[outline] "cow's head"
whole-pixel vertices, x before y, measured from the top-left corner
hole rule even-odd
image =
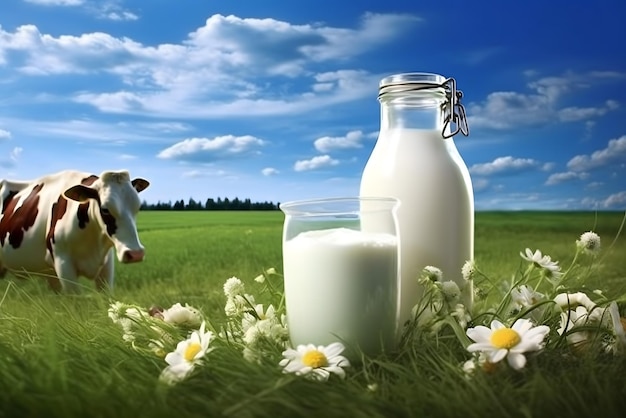
[[[125,263],[142,261],[144,257],[144,249],[139,240],[135,220],[141,205],[138,193],[147,188],[150,184],[147,180],[140,178],[130,180],[130,174],[126,171],[112,172],[108,171],[103,173],[90,185],[81,184],[70,187],[63,193],[66,198],[84,203],[94,200],[97,204],[96,210],[98,214],[96,217],[102,229],[112,241],[119,261]]]

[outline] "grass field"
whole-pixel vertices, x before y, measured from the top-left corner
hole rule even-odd
[[[536,356],[532,365],[520,372],[476,376],[468,380],[459,366],[468,356],[464,349],[447,338],[422,338],[416,346],[380,359],[369,359],[349,369],[346,380],[335,379],[322,383],[284,376],[274,360],[257,365],[243,360],[240,352],[225,345],[216,349],[205,366],[189,379],[171,388],[158,384],[158,377],[164,365],[163,360],[134,351],[122,340],[119,327],[107,317],[110,295],[95,293],[91,282],[83,280],[84,294],[77,296],[51,294],[43,280],[16,281],[8,278],[0,282],[0,417],[35,417],[113,416],[117,417],[214,416],[331,416],[464,417],[621,416],[626,408],[626,356],[565,356],[560,352]],[[253,278],[269,267],[281,268],[281,238],[283,215],[279,212],[141,212],[138,221],[140,237],[147,250],[146,260],[141,264],[117,266],[114,299],[147,307],[156,304],[166,307],[181,301],[199,308],[217,324],[224,318],[223,282],[235,275],[253,289]],[[519,251],[540,249],[566,267],[572,259],[575,241],[584,231],[593,230],[602,237],[603,255],[588,284],[590,289],[602,287],[610,298],[626,293],[626,235],[613,241],[622,221],[623,213],[551,212],[496,212],[476,214],[475,258],[480,270],[497,279],[510,279],[520,266]]]

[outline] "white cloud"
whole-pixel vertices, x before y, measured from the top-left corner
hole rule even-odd
[[[75,6],[84,4],[86,0],[24,0],[25,2],[35,4],[49,6]]]
[[[335,166],[339,164],[339,160],[333,159],[328,155],[322,155],[320,156],[316,156],[308,160],[298,160],[294,165],[294,170],[299,172],[302,171],[314,170],[326,167]]]
[[[356,28],[330,26],[321,24],[297,25],[274,19],[250,19],[216,14],[208,18],[204,24],[179,43],[145,45],[132,39],[99,32],[56,36],[43,33],[34,25],[23,25],[11,32],[0,28],[0,64],[23,77],[74,74],[117,78],[123,87],[104,90],[115,83],[93,83],[91,89],[74,93],[73,100],[90,105],[107,112],[193,118],[288,114],[300,113],[369,96],[376,91],[381,75],[343,66],[341,71],[329,71],[329,64],[344,63],[357,55],[379,48],[405,32],[420,20],[415,16],[395,14],[367,14]],[[300,77],[298,84],[291,81],[292,77]]]
[[[120,154],[118,158],[125,161],[137,159],[137,157],[136,155],[124,154]]]
[[[529,92],[501,91],[490,93],[484,101],[468,103],[467,109],[469,124],[474,127],[485,127],[495,129],[510,129],[515,127],[545,124],[555,121],[569,122],[588,119],[601,116],[619,107],[619,103],[614,100],[607,100],[603,105],[582,107],[573,106],[562,108],[559,103],[563,96],[599,83],[626,79],[626,74],[613,72],[594,71],[586,74],[567,73],[558,77],[544,77],[528,83]]]
[[[208,161],[235,156],[239,156],[248,154],[252,152],[258,147],[264,145],[265,141],[250,135],[241,136],[225,135],[211,139],[205,138],[189,138],[175,144],[161,151],[156,157],[166,159],[173,159],[193,161]]]
[[[473,164],[469,170],[471,174],[475,175],[486,176],[504,172],[519,171],[539,167],[540,163],[534,159],[522,158],[515,158],[511,156],[507,156],[503,157],[499,157],[488,163]]]
[[[323,153],[327,153],[333,150],[338,149],[360,148],[363,146],[361,141],[365,136],[361,130],[349,131],[345,136],[337,137],[324,136],[315,140],[314,145],[317,150]]]
[[[619,138],[609,140],[607,148],[602,149],[594,152],[590,155],[578,155],[572,158],[567,164],[568,168],[573,171],[584,171],[600,167],[610,163],[621,161],[626,161],[626,135],[624,135]]]
[[[474,192],[479,192],[487,189],[489,185],[490,184],[488,179],[482,178],[472,179],[472,187]]]
[[[547,185],[554,185],[559,184],[563,182],[574,180],[584,180],[588,178],[589,174],[585,172],[577,172],[570,171],[566,172],[555,173],[550,175],[545,183]]]
[[[0,140],[10,139],[11,137],[11,132],[10,132],[6,130],[0,129]]]
[[[4,159],[0,159],[0,167],[9,168],[15,167],[16,164],[19,159],[20,155],[22,154],[23,150],[21,147],[14,147],[11,151],[8,158]]]
[[[279,170],[276,169],[272,167],[266,167],[261,170],[261,173],[265,176],[270,176],[275,175],[280,173]]]
[[[615,208],[624,209],[626,206],[626,191],[621,191],[611,195],[606,198],[601,204],[606,208]]]

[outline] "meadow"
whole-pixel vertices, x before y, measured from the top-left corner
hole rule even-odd
[[[281,238],[283,217],[281,212],[140,212],[137,227],[147,255],[143,264],[117,265],[114,294],[95,293],[92,283],[84,279],[82,295],[52,295],[43,279],[19,280],[8,277],[0,281],[0,417],[91,417],[237,416],[464,417],[621,416],[626,408],[626,356],[579,355],[574,359],[560,351],[537,356],[525,370],[494,375],[478,374],[469,379],[460,367],[469,354],[449,338],[422,338],[414,347],[352,365],[345,380],[333,379],[323,383],[285,376],[274,360],[255,364],[243,360],[240,351],[224,346],[213,351],[206,365],[188,379],[170,388],[157,381],[164,364],[162,359],[134,351],[121,337],[120,327],[106,316],[110,301],[122,301],[148,307],[155,305],[166,307],[178,302],[198,307],[215,324],[224,319],[223,283],[234,275],[254,290],[256,275],[273,266],[281,272]],[[626,294],[626,235],[616,236],[625,214],[610,212],[480,212],[476,214],[475,259],[481,271],[498,280],[508,280],[520,267],[519,251],[540,249],[566,267],[573,257],[575,242],[582,232],[593,230],[602,237],[602,254],[588,282],[589,289],[602,287],[609,298]]]

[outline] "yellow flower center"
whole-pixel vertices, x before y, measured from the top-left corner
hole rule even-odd
[[[327,365],[328,361],[325,355],[321,352],[317,350],[311,350],[303,355],[302,362],[305,366],[315,368],[323,367]]]
[[[517,345],[521,340],[520,335],[514,330],[510,328],[503,328],[494,330],[490,338],[491,344],[496,347],[499,348],[509,349]]]
[[[200,344],[195,342],[189,344],[187,348],[186,348],[183,356],[185,360],[189,362],[193,360],[196,355],[200,352],[202,348]]]

